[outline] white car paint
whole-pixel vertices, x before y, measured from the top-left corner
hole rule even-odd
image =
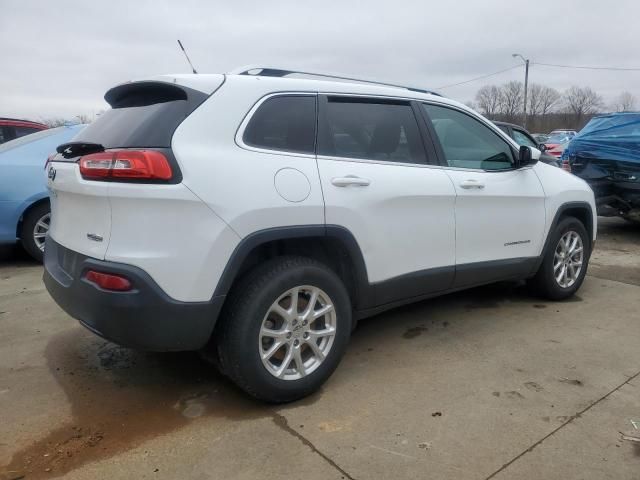
[[[262,100],[279,91],[299,94],[340,93],[410,99],[454,106],[483,121],[497,134],[518,148],[511,138],[464,105],[442,97],[391,87],[333,81],[229,75],[171,75],[149,79],[183,85],[208,93],[215,92],[180,124],[173,136],[172,149],[183,175],[181,185],[150,185],[92,182],[81,179],[76,163],[57,166],[57,178],[51,183],[53,219],[50,234],[61,245],[89,256],[138,266],[148,273],[170,297],[182,301],[209,301],[229,258],[242,239],[257,231],[282,226],[336,224],[351,230],[363,254],[369,282],[377,282],[421,270],[467,263],[540,255],[551,221],[561,204],[572,201],[587,201],[596,212],[593,193],[584,182],[559,169],[542,164],[514,171],[494,172],[370,161],[358,161],[263,150],[243,145],[241,132]],[[291,185],[292,177],[285,177],[281,184],[276,181],[277,173],[291,169],[297,171],[308,183],[302,187]],[[345,177],[365,179],[368,185],[340,184]],[[483,189],[462,188],[463,182],[483,183]],[[85,237],[88,231],[104,237],[101,243]],[[528,240],[505,248],[505,242]]]

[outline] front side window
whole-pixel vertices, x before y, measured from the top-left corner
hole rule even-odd
[[[430,118],[437,136],[442,147],[447,164],[452,167],[488,170],[501,170],[514,168],[514,156],[510,145],[488,127],[471,116],[451,108],[427,104],[422,105]]]
[[[340,157],[408,163],[425,163],[425,153],[416,119],[411,106],[408,102],[391,102],[345,97],[329,97],[326,106],[326,112],[323,132],[319,139],[319,154]]]
[[[251,146],[273,150],[278,150],[288,152],[313,154],[315,149],[316,107],[316,96],[279,96],[268,99],[260,105],[247,125],[243,137],[244,143]]]
[[[513,128],[513,137],[518,145],[523,146],[533,147],[534,148],[539,148],[536,142],[524,132]]]

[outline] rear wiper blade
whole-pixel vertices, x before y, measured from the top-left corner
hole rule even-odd
[[[86,154],[91,153],[101,152],[105,150],[104,146],[100,144],[96,143],[84,142],[70,142],[59,145],[55,150],[65,158],[72,158],[77,156]]]

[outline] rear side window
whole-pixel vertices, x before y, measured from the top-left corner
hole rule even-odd
[[[248,123],[243,136],[243,140],[246,145],[273,150],[289,152],[313,154],[315,150],[316,108],[316,96],[279,96],[268,99],[261,104]]]
[[[29,127],[16,126],[15,128],[14,126],[15,137],[17,138],[34,133],[40,131],[40,129]]]
[[[323,155],[352,158],[409,163],[425,163],[425,153],[416,119],[410,104],[406,102],[388,102],[371,99],[359,99],[340,97],[330,97],[326,105],[326,113],[323,125],[324,129],[319,141],[319,153]]]
[[[514,158],[512,148],[500,136],[485,125],[471,116],[454,109],[450,108],[427,104],[422,104],[432,123],[449,167],[489,170],[503,170],[513,168]]]

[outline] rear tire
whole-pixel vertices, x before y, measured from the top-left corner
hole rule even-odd
[[[550,233],[550,241],[541,264],[537,273],[529,282],[538,294],[550,300],[561,300],[571,297],[581,286],[587,271],[591,250],[591,239],[584,225],[575,217],[568,216],[560,219],[554,231]]]
[[[50,204],[46,202],[38,205],[31,209],[25,216],[23,220],[20,236],[21,243],[23,247],[29,255],[39,262],[43,262],[44,248],[44,242],[49,228],[50,216]]]
[[[322,263],[303,257],[280,257],[269,261],[252,271],[234,287],[227,301],[213,341],[217,350],[221,369],[239,387],[257,399],[274,403],[290,402],[305,397],[318,389],[330,376],[336,368],[346,348],[351,332],[351,303],[346,289],[339,277]]]

